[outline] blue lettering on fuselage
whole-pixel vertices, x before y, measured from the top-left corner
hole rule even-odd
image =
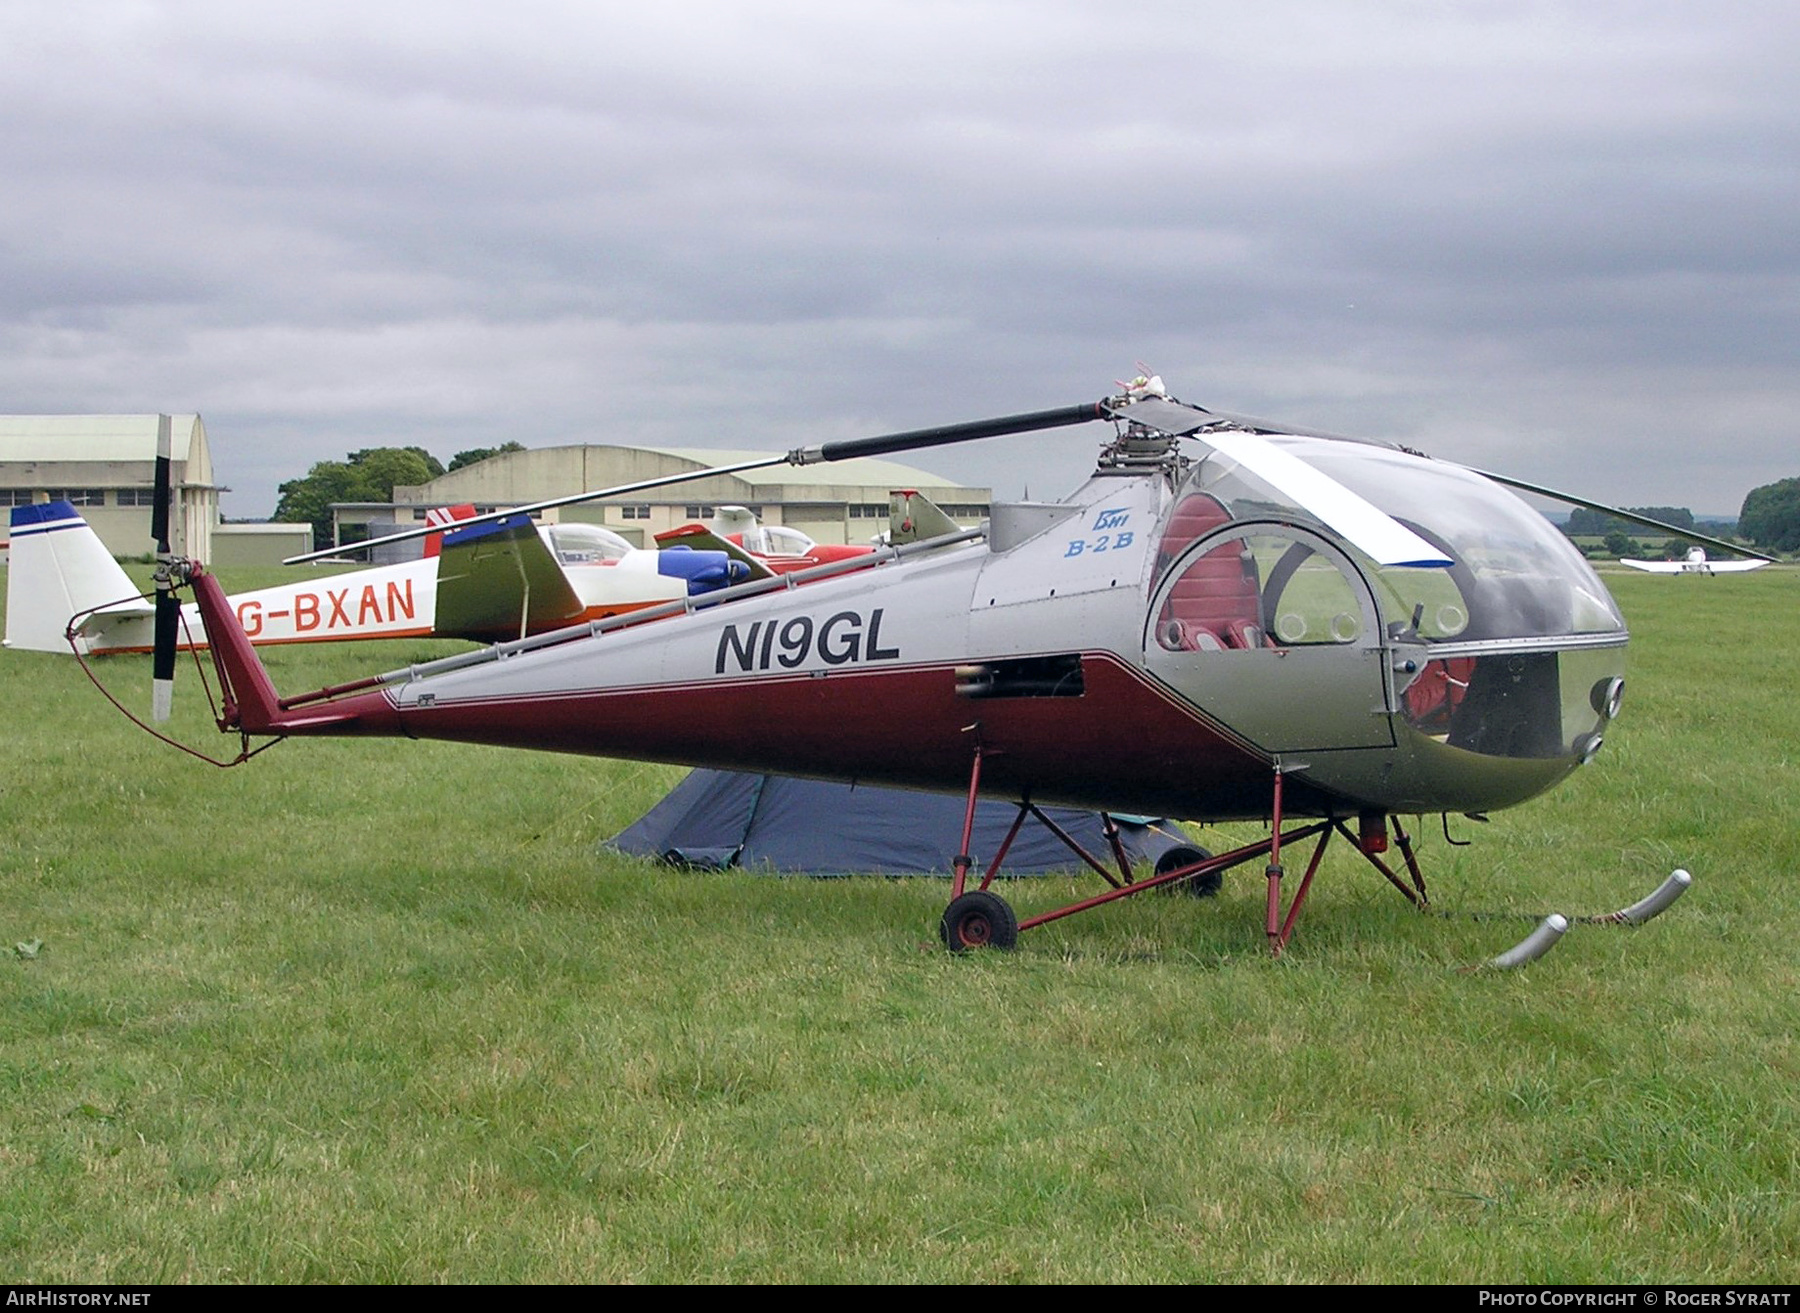
[[[729,666],[740,672],[798,669],[814,656],[829,666],[899,659],[899,646],[881,647],[881,626],[885,608],[874,608],[866,617],[852,609],[835,613],[818,622],[810,615],[796,615],[783,620],[757,620],[745,626],[729,623],[721,632],[715,660],[715,674],[724,674]]]

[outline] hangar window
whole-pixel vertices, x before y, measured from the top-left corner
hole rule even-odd
[[[123,488],[116,491],[116,505],[123,507],[149,507],[154,505],[154,488]]]

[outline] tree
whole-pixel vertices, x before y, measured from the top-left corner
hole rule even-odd
[[[421,484],[445,472],[441,462],[419,447],[389,448],[364,449],[349,454],[347,461],[316,462],[305,478],[281,483],[275,521],[312,523],[315,547],[330,546],[332,538],[331,504],[349,502],[391,502],[394,486]]]
[[[527,450],[519,441],[509,441],[497,447],[482,447],[455,453],[452,457],[448,466],[448,472],[453,472],[465,466],[474,464],[498,455]]]
[[[1800,478],[1788,478],[1769,485],[1758,486],[1747,494],[1738,520],[1738,533],[1763,550],[1788,551],[1800,550]]]

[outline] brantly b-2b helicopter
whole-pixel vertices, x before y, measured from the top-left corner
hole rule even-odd
[[[1427,894],[1403,815],[1485,813],[1532,799],[1593,758],[1621,700],[1628,629],[1604,585],[1558,529],[1490,476],[1389,446],[1286,429],[1177,402],[1151,377],[1095,404],[802,448],[764,462],[803,465],[1102,420],[1112,427],[1092,477],[1062,502],[996,504],[982,527],[898,540],[868,554],[297,696],[279,696],[210,573],[171,557],[159,573],[159,603],[193,584],[223,689],[220,729],[252,737],[397,735],[904,786],[966,795],[968,803],[942,935],[951,949],[1012,945],[1020,931],[1156,887],[1216,888],[1225,869],[1266,857],[1268,943],[1281,952],[1330,840],[1340,835],[1418,906]],[[1138,879],[1116,843],[1110,861],[1075,850],[1111,886],[1089,898],[1021,921],[993,888],[1013,836],[981,867],[968,849],[974,803],[983,792],[1018,803],[1012,835],[1044,802],[1206,821],[1267,820],[1268,837],[1216,856],[1194,848]],[[1648,899],[1600,921],[1646,920],[1679,896],[1689,877],[1679,871]],[[1553,945],[1567,922],[1553,916],[1498,965],[1529,959]],[[1311,840],[1301,882],[1283,911],[1281,886],[1289,847]],[[165,688],[173,669],[173,619],[156,671]]]

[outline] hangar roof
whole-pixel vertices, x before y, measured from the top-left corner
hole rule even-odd
[[[901,487],[956,487],[955,481],[895,461],[865,457],[801,466],[778,465],[762,469],[733,472],[732,477],[754,485],[859,485]],[[785,453],[762,450],[644,446],[639,449],[690,461],[701,467],[713,467],[770,458]]]
[[[0,415],[0,462],[133,462],[154,460],[159,415]],[[196,437],[204,444],[204,430],[198,414],[171,415],[172,460],[187,461]]]
[[[692,500],[797,503],[811,501],[873,500],[896,488],[918,488],[952,500],[986,499],[989,493],[896,461],[867,457],[795,467],[782,463],[782,451],[610,444],[571,444],[501,453],[437,477],[426,484],[395,486],[395,503],[411,505],[459,501],[524,503],[585,488],[595,489],[692,472],[693,482],[668,485],[663,495]],[[730,465],[765,461],[778,462],[758,469],[732,470]]]

